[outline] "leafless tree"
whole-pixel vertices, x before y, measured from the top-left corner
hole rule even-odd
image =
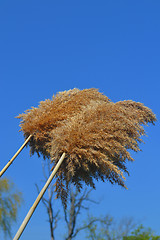
[[[80,192],[71,184],[68,189],[69,189],[68,196],[68,201],[66,205],[62,204],[64,215],[64,219],[67,227],[67,231],[64,238],[66,240],[73,240],[81,231],[86,230],[89,234],[87,239],[96,240],[102,239],[113,240],[121,240],[123,236],[127,236],[133,230],[135,226],[135,221],[131,218],[125,218],[118,222],[115,222],[113,218],[107,215],[104,217],[94,217],[90,216],[89,211],[89,204],[92,203],[97,204],[99,203],[90,198],[90,194],[92,189],[88,190],[87,188]],[[54,185],[50,185],[48,189],[48,196],[43,196],[42,201],[47,211],[51,240],[56,240],[55,234],[55,230],[57,227],[58,220],[60,220],[59,214],[61,210],[55,211],[53,207],[54,201]],[[42,163],[42,169],[45,180],[46,182],[50,173],[50,164],[49,159]],[[87,217],[84,223],[81,220],[81,226],[79,223],[79,218],[85,210],[88,215],[88,219]],[[38,185],[36,184],[37,189],[39,193]]]
[[[97,218],[88,218],[86,223],[82,223],[80,227],[78,222],[79,216],[82,212],[83,210],[87,212],[88,212],[89,208],[87,204],[87,202],[97,204],[99,203],[91,199],[89,195],[92,190],[92,189],[88,190],[86,187],[83,191],[79,192],[75,186],[71,185],[70,184],[68,193],[69,199],[68,197],[67,208],[62,202],[62,206],[64,214],[64,218],[67,228],[67,232],[65,236],[65,240],[71,240],[77,236],[79,232],[88,228],[95,222],[100,220]],[[57,229],[57,224],[60,219],[60,210],[56,211],[55,212],[53,207],[54,203],[54,199],[55,197],[54,190],[54,185],[52,184],[47,188],[48,194],[44,196],[43,195],[42,202],[47,211],[49,225],[50,227],[50,232],[51,240],[56,240],[55,231],[56,227]],[[51,168],[50,160],[46,159],[45,161],[42,161],[42,167],[44,179],[46,182],[50,174]],[[36,187],[39,194],[39,188],[37,184],[36,183]]]
[[[64,205],[63,207],[65,220],[67,227],[67,233],[65,239],[66,240],[71,240],[75,238],[78,234],[80,232],[88,228],[95,222],[100,220],[97,218],[88,219],[90,220],[86,222],[88,223],[84,223],[81,225],[79,225],[78,220],[78,216],[81,214],[82,210],[86,210],[85,211],[89,210],[89,208],[86,204],[87,202],[98,203],[90,198],[89,195],[91,191],[92,190],[87,190],[87,188],[85,188],[83,192],[79,193],[79,191],[72,186],[70,186],[69,195],[69,199],[67,204],[67,208],[66,209]]]
[[[49,225],[50,227],[50,232],[51,240],[55,240],[55,233],[54,235],[55,230],[57,227],[57,223],[60,218],[59,215],[60,210],[56,211],[53,210],[54,194],[54,186],[52,185],[50,185],[47,190],[48,191],[48,195],[42,197],[42,202],[44,205],[47,211]],[[47,181],[50,173],[50,164],[49,159],[46,159],[46,162],[42,161],[42,167],[43,173],[45,180],[46,181]],[[37,184],[36,183],[36,187],[39,194],[39,188]]]

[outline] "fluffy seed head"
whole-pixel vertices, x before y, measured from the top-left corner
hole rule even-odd
[[[63,124],[63,121],[68,119],[72,116],[80,112],[83,107],[88,105],[91,101],[100,102],[98,103],[105,102],[106,104],[110,101],[105,95],[101,94],[98,90],[93,88],[89,89],[85,89],[81,91],[75,88],[75,89],[67,91],[61,92],[53,96],[52,100],[47,99],[47,100],[40,102],[40,104],[37,108],[33,107],[29,110],[25,111],[25,113],[21,114],[16,118],[22,119],[20,126],[26,138],[30,135],[34,135],[29,144],[31,150],[31,154],[37,153],[39,157],[40,152],[44,158],[50,157],[50,151],[47,144],[51,142],[50,136],[50,132]]]
[[[128,150],[139,151],[139,142],[142,141],[141,136],[146,134],[142,125],[156,121],[156,118],[152,111],[141,103],[130,101],[122,101],[115,103],[111,102],[107,97],[100,93],[95,89],[89,89],[83,90],[73,89],[73,90],[62,92],[54,96],[52,100],[48,100],[41,102],[38,108],[34,108],[18,116],[22,119],[21,128],[26,138],[29,134],[33,134],[30,144],[32,154],[33,152],[42,153],[43,157],[50,157],[54,167],[63,152],[66,152],[66,157],[61,166],[56,176],[56,183],[55,183],[57,195],[61,197],[64,204],[66,203],[68,185],[71,181],[80,190],[83,182],[95,188],[94,179],[108,180],[112,183],[117,183],[125,188],[123,171],[128,173],[126,166],[126,160],[133,160]]]

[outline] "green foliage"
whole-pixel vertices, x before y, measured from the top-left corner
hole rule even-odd
[[[117,238],[113,237],[114,233],[112,234],[110,233],[111,234],[109,238],[109,234],[108,236],[109,233],[108,230],[106,230],[103,228],[99,227],[99,224],[95,223],[91,225],[90,225],[87,230],[88,234],[87,233],[86,239],[93,240],[117,240],[115,239]]]
[[[98,221],[88,227],[87,232],[88,234],[86,238],[90,240],[122,240],[123,236],[129,232],[130,232],[130,229],[132,229],[134,225],[133,220],[132,218],[124,219],[123,218],[120,222],[116,222],[113,218],[113,217],[107,215],[107,216],[98,219]]]
[[[143,225],[141,225],[131,233],[131,236],[123,237],[123,240],[160,240],[160,236],[155,236],[152,230],[151,229],[151,228],[146,229]]]
[[[141,225],[137,227],[132,218],[121,219],[119,222],[115,222],[113,218],[108,216],[105,217],[100,219],[100,217],[98,222],[94,222],[94,224],[88,226],[87,231],[87,235],[86,239],[93,240],[160,240],[160,236],[155,235],[151,228],[146,228],[142,225]]]
[[[11,237],[11,227],[12,223],[16,221],[18,208],[20,205],[22,201],[22,197],[20,192],[17,192],[14,188],[14,184],[10,182],[7,178],[2,178],[4,179],[0,179],[0,229],[4,234],[5,236],[9,235],[7,236]]]

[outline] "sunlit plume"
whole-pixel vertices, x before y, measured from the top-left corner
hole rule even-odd
[[[66,156],[56,176],[55,190],[57,193],[57,197],[61,197],[64,204],[66,203],[68,187],[69,183],[73,183],[80,190],[84,182],[95,189],[94,179],[103,181],[107,180],[113,184],[116,183],[122,187],[126,187],[124,182],[125,178],[124,173],[128,173],[125,160],[134,161],[128,150],[139,151],[139,143],[142,142],[141,136],[146,134],[143,125],[150,123],[154,124],[156,118],[152,111],[141,103],[132,101],[131,100],[114,103],[107,97],[96,89],[92,88],[83,90],[75,89],[58,93],[52,99],[41,102],[37,108],[33,108],[18,116],[22,120],[20,126],[26,139],[31,134],[33,135],[29,144],[32,155],[36,152],[38,156],[42,155],[45,159],[46,157],[51,159],[51,163],[55,166],[64,151]]]

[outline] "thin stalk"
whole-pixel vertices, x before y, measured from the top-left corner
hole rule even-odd
[[[5,166],[1,171],[0,174],[0,178],[2,176],[12,163],[19,154],[23,149],[29,141],[31,139],[32,135],[30,135],[26,140],[24,143],[15,154],[11,159]]]
[[[26,226],[34,212],[40,201],[44,194],[51,182],[53,178],[57,172],[59,168],[65,157],[65,153],[63,153],[61,157],[55,167],[51,174],[46,183],[42,189],[34,203],[30,209],[24,220],[21,225],[15,236],[13,240],[18,240],[22,234]]]

